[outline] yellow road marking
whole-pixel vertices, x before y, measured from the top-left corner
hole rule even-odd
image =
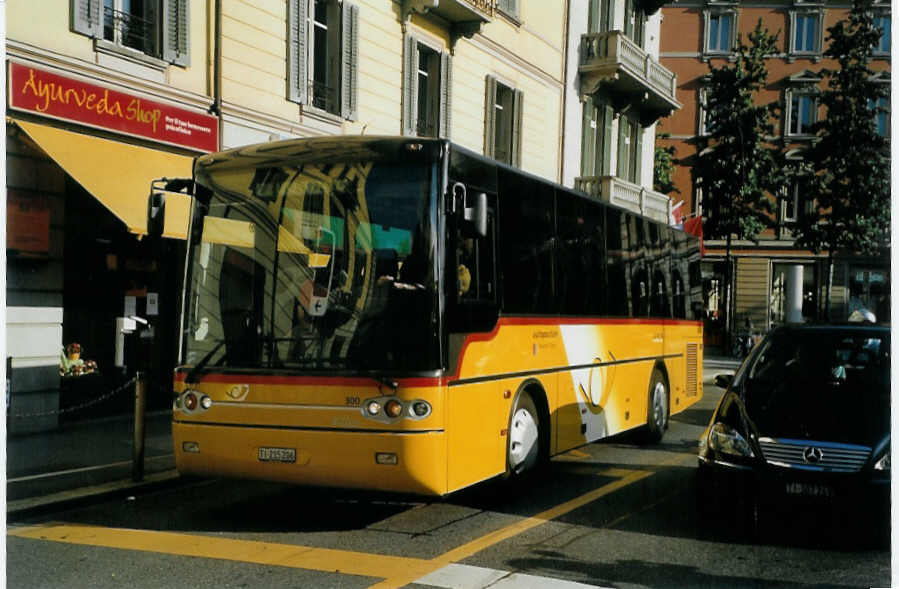
[[[9,536],[102,547],[253,563],[375,577],[387,577],[399,570],[429,570],[428,561],[420,559],[293,545],[136,529],[121,529],[60,523],[52,523],[47,525],[10,529]]]
[[[137,529],[122,529],[61,523],[8,529],[9,536],[84,545],[260,564],[383,578],[382,582],[372,585],[371,589],[402,587],[428,574],[473,555],[487,548],[568,513],[600,498],[652,475],[653,471],[608,468],[594,473],[600,476],[616,477],[616,480],[554,507],[487,534],[429,560],[322,548]],[[684,460],[682,456],[665,463]]]

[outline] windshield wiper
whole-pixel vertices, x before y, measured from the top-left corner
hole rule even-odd
[[[225,339],[222,339],[195,365],[191,369],[187,374],[185,378],[185,383],[189,383],[194,384],[199,382],[198,375],[201,370],[209,363],[215,353],[219,351],[225,343]]]

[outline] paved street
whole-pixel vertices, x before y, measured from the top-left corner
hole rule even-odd
[[[863,542],[864,538],[844,538],[842,529],[823,523],[811,532],[785,525],[754,543],[740,537],[729,523],[699,519],[694,498],[695,444],[721,391],[707,384],[702,403],[674,419],[662,445],[644,449],[623,438],[584,447],[555,459],[547,473],[523,487],[491,482],[440,500],[237,481],[180,480],[67,508],[11,514],[7,543],[7,586],[24,588],[79,587],[542,587],[558,588],[615,587],[887,587],[890,582],[890,550]]]

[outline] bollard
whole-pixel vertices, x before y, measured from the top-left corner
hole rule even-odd
[[[145,372],[137,371],[135,379],[134,432],[133,446],[132,477],[133,482],[139,482],[143,480],[144,474],[145,419],[146,399],[146,393],[147,385]]]

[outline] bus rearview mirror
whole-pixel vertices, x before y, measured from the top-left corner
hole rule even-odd
[[[150,194],[148,201],[147,232],[150,237],[159,237],[163,234],[165,218],[165,195],[160,192],[154,192]]]
[[[488,215],[487,196],[484,192],[475,194],[473,206],[469,207],[466,206],[464,210],[464,219],[472,224],[478,236],[483,237],[487,237],[487,217]]]

